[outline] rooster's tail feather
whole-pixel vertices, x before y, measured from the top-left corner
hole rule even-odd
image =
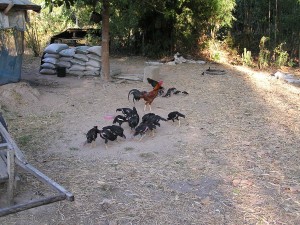
[[[133,95],[133,102],[138,101],[140,100],[141,96],[141,92],[137,89],[133,89],[129,91],[128,96],[128,102],[129,100],[129,96],[132,95]]]

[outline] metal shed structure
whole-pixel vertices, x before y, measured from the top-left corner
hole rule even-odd
[[[24,48],[24,32],[26,28],[26,23],[28,20],[27,14],[27,10],[32,10],[38,12],[41,10],[41,6],[32,3],[28,0],[0,0],[0,85],[8,83],[16,82],[20,81],[21,77],[21,71]]]

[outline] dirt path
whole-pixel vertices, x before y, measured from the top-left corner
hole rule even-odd
[[[110,125],[113,121],[103,119],[105,115],[116,115],[116,108],[133,106],[127,99],[127,93],[131,88],[149,89],[149,85],[140,82],[104,83],[97,79],[89,78],[42,76],[38,75],[38,60],[32,59],[24,65],[24,83],[18,84],[18,90],[24,88],[25,95],[9,92],[14,86],[6,87],[5,96],[2,100],[2,107],[9,121],[11,132],[21,146],[29,162],[75,194],[75,202],[63,201],[0,218],[0,224],[79,224],[120,225],[135,224],[160,225],[189,224],[299,224],[300,180],[299,164],[300,136],[300,89],[261,73],[248,71],[247,73],[240,72],[240,67],[227,67],[214,64],[182,64],[174,66],[163,65],[160,70],[161,78],[164,82],[166,88],[172,87],[187,91],[189,95],[175,95],[168,98],[158,97],[153,104],[153,112],[164,117],[170,112],[177,110],[186,115],[179,128],[178,123],[166,122],[157,128],[155,136],[146,136],[140,143],[137,138],[133,138],[128,125],[123,125],[127,139],[109,143],[109,147],[106,151],[103,139],[97,139],[96,148],[84,145],[86,131],[96,124],[100,127]],[[49,194],[49,190],[45,189],[43,185],[24,174],[20,191],[16,197],[16,202]],[[145,65],[144,60],[139,58],[114,58],[111,63],[118,66],[126,73],[142,73]],[[201,75],[207,67],[226,69],[226,75]],[[139,113],[143,115],[143,101],[135,103]]]

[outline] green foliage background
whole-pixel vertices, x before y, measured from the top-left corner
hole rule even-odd
[[[269,59],[263,59],[267,61],[273,59],[274,63],[278,55],[288,54],[290,60],[299,58],[300,40],[300,0],[270,0],[266,1],[254,0],[164,0],[110,0],[110,22],[111,54],[135,54],[157,57],[168,55],[172,55],[177,51],[183,54],[200,55],[206,49],[216,51],[210,55],[220,55],[219,48],[210,46],[221,46],[225,43],[229,47],[237,49],[238,53],[242,54],[245,48],[252,53],[253,58],[258,58],[260,51],[260,41],[262,37],[267,37],[269,41],[264,44],[264,51],[269,51]],[[46,45],[52,35],[59,33],[69,27],[75,27],[77,18],[77,25],[82,28],[101,28],[101,24],[90,23],[90,16],[92,11],[101,13],[102,1],[90,0],[34,0],[35,3],[42,5],[43,9],[40,14],[32,14],[31,19],[36,28],[42,48]],[[282,52],[278,54],[278,45]],[[265,65],[270,64],[266,61]]]

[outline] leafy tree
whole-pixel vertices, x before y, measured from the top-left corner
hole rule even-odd
[[[45,5],[52,9],[53,7],[64,6],[66,14],[68,14],[70,19],[75,16],[80,19],[79,24],[81,26],[88,24],[88,16],[92,10],[106,13],[105,20],[103,16],[102,27],[102,34],[106,35],[105,39],[102,35],[102,57],[105,58],[108,53],[108,45],[109,33],[111,34],[112,40],[111,50],[115,51],[125,50],[126,52],[130,51],[134,54],[142,54],[154,56],[168,55],[178,51],[182,53],[197,54],[205,38],[216,38],[219,31],[222,27],[228,29],[231,25],[234,19],[232,12],[235,6],[235,0],[214,0],[210,1],[202,0],[143,0],[139,1],[135,0],[104,0],[100,1],[94,0],[45,0]],[[104,60],[103,67],[104,74],[110,73],[107,71],[106,60]]]
[[[262,37],[264,36],[269,38],[268,46],[266,46],[269,50],[274,52],[275,48],[281,43],[285,43],[283,51],[287,51],[292,58],[297,56],[297,51],[299,55],[300,47],[300,0],[270,0],[266,1],[250,0],[249,1],[243,0],[236,0],[237,6],[234,15],[236,19],[233,26],[232,32],[236,46],[241,50],[245,47],[257,54],[259,50],[259,44]]]

